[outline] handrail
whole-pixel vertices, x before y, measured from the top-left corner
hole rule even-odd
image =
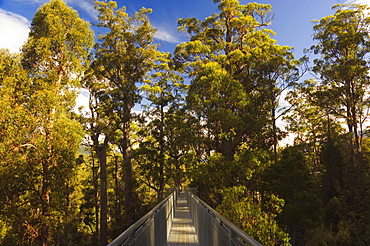
[[[171,227],[175,209],[177,198],[177,190],[174,191],[145,215],[132,225],[115,239],[107,245],[110,246],[133,245],[135,246],[146,245],[166,245],[168,235]]]
[[[229,245],[239,245],[262,246],[262,245],[244,232],[228,220],[218,213],[201,199],[195,195],[193,193],[190,189],[186,189],[186,192],[189,210],[194,223],[194,226],[197,233],[200,245],[204,246]]]

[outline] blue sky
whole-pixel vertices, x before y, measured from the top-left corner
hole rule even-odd
[[[299,59],[303,54],[303,49],[308,48],[315,43],[312,40],[313,27],[312,20],[317,19],[333,14],[332,7],[334,4],[352,2],[366,4],[370,5],[370,0],[259,0],[255,0],[259,3],[271,4],[275,17],[270,27],[276,34],[275,38],[278,44],[294,47],[295,58]],[[161,51],[173,52],[177,44],[188,40],[183,34],[177,32],[177,19],[182,18],[195,17],[202,20],[209,16],[217,11],[217,5],[211,0],[117,0],[119,7],[126,6],[129,13],[132,14],[137,11],[142,7],[150,8],[154,11],[150,16],[151,23],[157,29],[156,42],[160,44]],[[38,8],[50,0],[0,0],[0,48],[7,48],[13,52],[17,52],[22,45],[27,39],[30,24],[34,14]],[[89,0],[64,0],[68,5],[77,10],[82,18],[93,23],[97,21],[97,14]],[[87,109],[88,97],[88,92],[83,91],[77,99],[77,106],[84,105]],[[243,5],[254,1],[240,0]],[[100,32],[96,30],[96,35]],[[288,138],[287,142],[292,142]],[[281,126],[285,123],[280,122]]]
[[[260,0],[259,3],[268,3],[272,5],[272,10],[275,15],[273,23],[269,28],[276,32],[275,38],[280,45],[287,45],[295,48],[296,58],[301,58],[303,48],[308,48],[313,44],[312,37],[312,20],[324,17],[333,13],[331,6],[338,3],[344,3],[349,0]],[[187,40],[183,34],[177,32],[177,21],[179,18],[196,17],[202,20],[206,17],[217,11],[217,5],[211,0],[117,0],[119,7],[126,6],[129,13],[133,13],[143,7],[152,8],[153,12],[150,16],[151,24],[157,28],[157,41],[160,45],[160,49],[173,53],[176,44]],[[25,41],[27,39],[28,27],[38,7],[49,1],[47,0],[0,0],[0,48],[9,48],[12,52],[16,52]],[[92,3],[88,0],[65,0],[70,6],[77,10],[82,18],[91,22],[96,22],[96,12],[94,11]],[[242,5],[252,1],[241,0]],[[361,0],[363,3],[370,2],[370,0]]]

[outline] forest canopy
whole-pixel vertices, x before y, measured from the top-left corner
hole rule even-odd
[[[370,168],[370,145],[368,133],[369,99],[370,25],[369,6],[356,4],[338,4],[333,7],[334,14],[313,22],[312,47],[307,47],[305,56],[296,58],[292,47],[279,45],[269,27],[275,18],[270,5],[255,3],[242,4],[237,0],[214,0],[217,11],[204,19],[182,18],[177,21],[178,30],[189,38],[178,44],[172,53],[162,51],[155,41],[156,30],[150,22],[151,9],[143,7],[135,13],[128,13],[126,7],[119,8],[115,1],[93,1],[98,17],[94,30],[102,30],[95,35],[90,23],[82,19],[77,12],[61,0],[51,0],[36,11],[32,20],[28,39],[17,54],[0,48],[0,245],[105,245],[165,198],[169,187],[197,187],[198,196],[248,234],[264,245],[370,245]],[[81,88],[89,92],[88,108],[75,110],[76,98]],[[289,134],[296,136],[293,144],[285,146],[282,141]],[[285,128],[279,124],[283,119]]]

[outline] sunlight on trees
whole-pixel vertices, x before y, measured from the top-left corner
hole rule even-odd
[[[313,22],[313,44],[302,59],[294,58],[292,47],[279,45],[272,30],[267,28],[273,20],[271,5],[254,3],[242,4],[237,0],[213,0],[219,8],[203,20],[184,18],[178,20],[178,27],[189,39],[177,45],[172,54],[161,51],[154,38],[156,30],[150,22],[151,9],[143,8],[131,15],[114,1],[95,1],[95,8],[99,14],[96,28],[102,34],[95,38],[90,25],[62,0],[52,0],[38,8],[32,21],[29,37],[19,54],[0,49],[0,225],[0,245],[105,245],[164,198],[169,187],[195,186],[200,197],[243,230],[264,245],[369,245],[370,194],[370,147],[368,134],[370,26],[369,7],[364,5],[340,4],[333,6],[334,14]],[[89,91],[89,108],[79,113],[73,112],[77,91],[81,87]],[[288,133],[297,134],[293,146],[278,148],[278,141]],[[287,129],[280,129],[275,122],[282,117],[288,124]],[[302,76],[309,69],[315,77],[302,82]],[[280,98],[284,92],[289,106],[283,107]],[[134,113],[135,107],[141,107],[142,111]],[[310,52],[315,55],[310,61]]]

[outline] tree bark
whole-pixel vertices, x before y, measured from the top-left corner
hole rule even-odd
[[[103,144],[99,144],[98,135],[94,136],[93,135],[94,149],[98,158],[100,166],[100,245],[103,246],[107,245],[107,228],[108,230],[107,221],[107,156],[108,138],[106,137]]]
[[[108,230],[107,221],[107,157],[106,150],[107,152],[107,148],[104,144],[104,146],[99,146],[96,150],[97,155],[100,163],[100,185],[101,183],[100,192],[101,190],[100,199],[100,245],[103,246],[107,245],[107,228]]]
[[[121,149],[123,156],[123,162],[125,175],[124,198],[125,198],[124,203],[125,215],[127,225],[131,225],[134,221],[135,217],[135,213],[133,209],[133,191],[134,183],[132,169],[132,154],[130,142],[131,133],[130,130],[130,120],[125,120],[123,123],[123,136],[121,140]],[[132,112],[129,109],[128,112]]]
[[[276,164],[278,160],[278,150],[277,152],[278,142],[277,131],[276,120],[275,105],[273,105],[271,113],[272,122],[272,126],[273,142],[274,159],[274,163]],[[274,99],[272,102],[274,103]]]
[[[49,168],[48,161],[43,161],[43,170],[42,191],[41,197],[42,201],[42,214],[43,222],[41,226],[41,234],[40,232],[42,246],[46,246],[48,245],[49,233],[49,226],[48,219],[50,215],[49,211],[50,203],[50,187],[49,172]]]
[[[165,184],[164,171],[164,164],[165,166],[164,159],[164,155],[165,150],[164,141],[164,116],[164,106],[162,105],[160,105],[160,129],[160,140],[159,138],[160,150],[159,163],[160,167],[159,172],[160,172],[159,179],[159,185],[158,198],[158,202],[162,201],[163,199],[164,188]]]
[[[54,107],[49,111],[50,118],[45,127],[46,154],[46,159],[42,161],[42,185],[41,189],[42,211],[41,210],[43,222],[42,221],[41,230],[40,234],[42,246],[49,246],[49,230],[50,224],[49,226],[50,208],[50,194],[51,190],[50,183],[50,166],[55,165],[55,161],[53,155],[53,148],[52,144],[53,140],[53,135],[52,131],[54,123],[55,111]]]
[[[99,211],[100,211],[99,207],[98,196],[99,196],[97,175],[96,174],[96,170],[93,152],[92,152],[91,156],[92,160],[92,175],[94,190],[94,198],[95,216],[95,220],[96,222],[94,236],[94,240],[99,240],[100,231],[99,230]]]

